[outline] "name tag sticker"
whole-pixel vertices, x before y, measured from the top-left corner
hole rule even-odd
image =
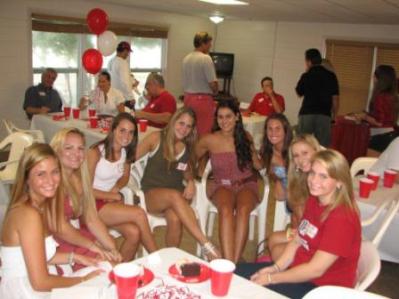
[[[312,224],[310,222],[307,229],[307,235],[311,238],[313,239],[316,235],[318,231],[318,228]]]
[[[264,98],[260,98],[259,101],[259,103],[262,103],[264,100]]]
[[[231,181],[227,179],[221,179],[221,184],[224,185],[231,185]]]
[[[155,104],[151,104],[150,107],[152,110],[155,106]]]
[[[46,96],[46,93],[42,91],[39,91],[39,95],[42,96]]]
[[[187,168],[187,163],[185,163],[179,162],[177,166],[177,169],[183,171],[185,171]]]

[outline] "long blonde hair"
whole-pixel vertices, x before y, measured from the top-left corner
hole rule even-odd
[[[48,144],[40,143],[34,143],[34,144],[26,148],[19,162],[19,163],[16,175],[16,181],[12,189],[10,202],[7,209],[7,213],[12,209],[28,202],[30,202],[29,189],[27,182],[31,171],[38,163],[48,159],[54,159],[56,162],[59,168],[61,168],[60,162],[57,156],[53,150]],[[63,196],[62,173],[61,175],[61,180],[54,197],[46,200],[43,206],[43,212],[45,216],[45,223],[52,231],[60,231],[60,220],[63,215],[63,211],[62,207],[63,201]]]
[[[295,144],[302,143],[309,145],[316,153],[321,150],[320,144],[314,136],[309,134],[304,134],[302,135],[296,135],[293,139],[290,146],[289,151],[289,159],[290,161],[288,171],[288,190],[287,188],[288,196],[288,203],[291,209],[299,205],[304,205],[309,195],[307,184],[307,174],[298,169],[294,162],[293,155],[293,147]]]
[[[167,125],[164,129],[161,134],[163,145],[163,156],[170,164],[176,161],[177,154],[175,151],[175,129],[174,129],[176,121],[183,115],[186,114],[190,116],[193,121],[192,130],[188,136],[184,138],[183,143],[185,144],[189,157],[189,167],[193,170],[195,166],[195,162],[194,145],[197,139],[196,118],[194,111],[190,108],[184,107],[177,110],[172,117]]]
[[[82,188],[83,194],[81,195],[79,194],[74,185],[73,185],[65,172],[65,167],[61,163],[61,170],[63,178],[63,184],[67,195],[71,198],[73,213],[76,217],[81,215],[83,213],[84,217],[86,217],[89,211],[96,211],[95,206],[95,200],[92,189],[92,181],[89,174],[86,156],[87,152],[85,149],[85,157],[80,167],[75,172],[78,176],[81,181]],[[55,134],[50,143],[51,146],[58,155],[60,155],[62,150],[66,139],[69,134],[75,134],[81,137],[85,146],[85,136],[79,129],[75,128],[63,128]]]
[[[352,210],[358,211],[356,203],[354,199],[352,180],[350,173],[350,169],[348,163],[346,159],[342,154],[337,151],[329,149],[320,151],[314,155],[312,164],[317,161],[325,167],[329,176],[339,182],[341,186],[336,188],[333,196],[333,200],[322,214],[321,219],[323,221],[327,218],[330,212],[339,206],[343,205]]]

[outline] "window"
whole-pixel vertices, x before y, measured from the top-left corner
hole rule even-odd
[[[77,106],[81,96],[86,95],[95,87],[97,81],[96,76],[87,73],[81,65],[81,58],[84,51],[89,48],[96,48],[96,35],[83,32],[85,27],[80,28],[78,33],[74,33],[75,27],[71,28],[66,25],[62,25],[52,22],[38,24],[37,17],[32,17],[33,29],[37,28],[41,31],[32,30],[32,47],[33,79],[34,84],[40,83],[41,79],[41,74],[44,68],[51,67],[57,70],[58,76],[54,86],[60,93],[65,103],[73,106]],[[140,83],[137,89],[137,97],[142,94],[146,78],[150,72],[158,72],[162,73],[165,63],[166,36],[164,31],[160,37],[144,36],[137,37],[128,35],[118,35],[118,42],[123,40],[131,43],[133,51],[130,57],[130,63],[131,71]],[[107,57],[103,57],[103,69],[106,70],[110,60],[115,54]],[[125,28],[121,29],[120,24],[116,24],[120,26],[115,29],[109,29],[117,33],[119,28],[120,32],[124,32],[133,33]],[[135,30],[140,34],[139,29]]]
[[[373,74],[376,67],[381,64],[385,64],[392,65],[396,70],[398,76],[399,74],[399,45],[373,42],[362,42],[338,40],[326,40],[326,56],[331,62],[334,67],[339,82],[340,90],[340,106],[339,113],[340,115],[352,112],[358,112],[366,109],[373,87]]]

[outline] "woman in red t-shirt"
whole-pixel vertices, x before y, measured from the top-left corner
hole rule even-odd
[[[324,150],[315,154],[307,182],[311,196],[307,201],[305,211],[296,236],[286,247],[279,259],[273,264],[268,263],[248,264],[238,265],[236,273],[249,278],[254,282],[268,287],[291,298],[301,298],[313,288],[323,285],[334,285],[348,287],[354,287],[355,283],[357,265],[360,253],[361,237],[361,228],[358,209],[354,200],[352,184],[348,163],[344,157],[336,151],[330,150]]]
[[[398,136],[398,135],[395,131],[399,110],[399,102],[397,86],[397,79],[395,69],[389,65],[379,65],[374,72],[374,87],[372,97],[369,104],[369,113],[363,113],[358,115],[358,118],[367,122],[372,126],[371,131],[371,137],[369,144],[368,156],[379,156],[380,153],[385,150],[392,140]]]

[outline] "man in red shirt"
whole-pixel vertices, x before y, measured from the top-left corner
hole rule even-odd
[[[150,100],[146,106],[140,111],[136,111],[136,118],[147,119],[149,125],[154,127],[161,128],[165,127],[176,110],[176,102],[174,97],[169,92],[165,90],[164,85],[164,81],[163,77],[159,74],[155,73],[151,73],[147,78],[146,83],[146,87]]]
[[[273,85],[273,81],[271,77],[264,77],[261,81],[261,85],[263,92],[257,93],[254,97],[248,109],[244,114],[249,115],[252,111],[265,116],[268,116],[274,113],[280,113],[284,112],[285,108],[285,102],[283,96],[274,92]]]

